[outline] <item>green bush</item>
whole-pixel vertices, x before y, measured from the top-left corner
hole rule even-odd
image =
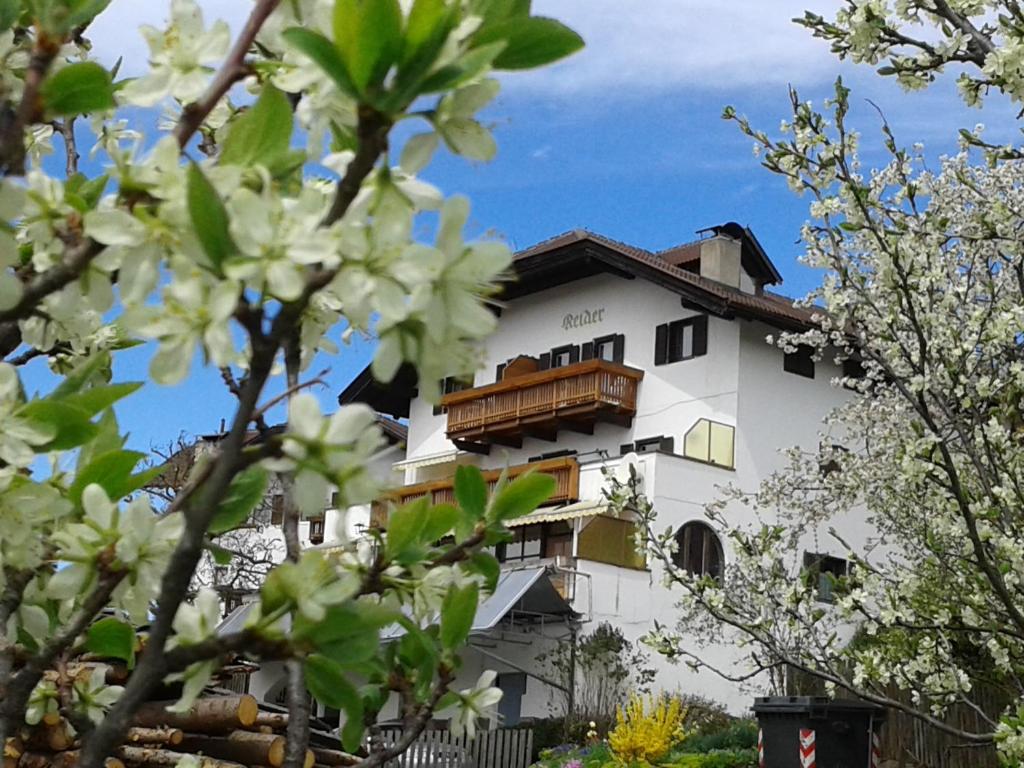
[[[565,745],[543,750],[540,754],[540,759],[532,768],[561,768],[570,763],[577,763],[583,768],[604,768],[613,764],[613,755],[605,742],[599,742],[585,747],[576,747]]]
[[[721,727],[701,729],[694,735],[689,738],[681,745],[680,752],[685,753],[706,753],[716,750],[742,750],[756,747],[758,728],[756,721],[752,720],[736,720]]]
[[[670,764],[669,768],[754,768],[757,764],[757,754],[756,749],[720,750],[715,750],[704,753],[683,754],[676,757],[674,761]]]

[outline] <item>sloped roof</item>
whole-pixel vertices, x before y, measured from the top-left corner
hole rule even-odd
[[[634,276],[664,278],[656,281],[681,293],[693,303],[717,315],[728,317],[737,315],[783,325],[788,329],[804,329],[812,324],[813,310],[796,306],[791,298],[768,292],[753,294],[703,277],[678,265],[698,259],[700,241],[685,244],[657,253],[624,243],[587,230],[575,229],[551,238],[515,254],[513,266],[520,279],[505,289],[509,298],[528,293],[540,287],[546,287],[604,271],[595,261],[605,261],[605,266],[616,267]],[[558,272],[563,267],[561,278],[544,279]],[[536,278],[529,274],[532,270],[537,272]],[[771,265],[771,273],[778,274]]]
[[[701,239],[654,252],[584,229],[572,229],[515,253],[513,259],[514,278],[505,284],[501,298],[508,300],[601,273],[612,273],[628,278],[647,279],[679,294],[684,304],[721,317],[759,320],[785,330],[805,330],[813,326],[815,310],[797,306],[792,299],[771,292],[747,293],[737,288],[702,277],[693,270],[700,257]],[[410,398],[417,384],[415,368],[405,363],[391,383],[382,384],[374,380],[369,365],[340,393],[339,403],[366,402],[376,409],[397,417],[407,417]],[[761,284],[778,284],[783,280],[751,230],[732,221],[701,231],[740,240],[743,269]]]

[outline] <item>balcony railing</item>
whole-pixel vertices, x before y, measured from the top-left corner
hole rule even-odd
[[[590,360],[583,362],[509,378],[494,384],[447,394],[441,401],[447,412],[447,437],[457,443],[498,444],[520,447],[524,435],[554,440],[558,430],[564,428],[591,434],[596,421],[608,421],[628,426],[635,414],[638,384],[643,377],[643,371],[602,360]]]
[[[574,457],[560,457],[510,467],[506,470],[508,479],[513,479],[529,471],[534,471],[549,474],[555,479],[556,487],[547,504],[562,504],[578,500],[579,489],[579,463]],[[397,488],[387,494],[387,499],[396,504],[404,504],[429,494],[433,504],[454,503],[454,477]],[[487,484],[489,492],[493,490],[503,470],[489,470],[482,473]]]

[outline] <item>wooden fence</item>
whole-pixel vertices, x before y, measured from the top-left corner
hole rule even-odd
[[[996,768],[1000,765],[993,746],[980,747],[967,744],[964,739],[947,734],[897,710],[890,709],[882,734],[882,755],[885,763],[898,768]],[[944,719],[949,724],[969,732],[982,732],[991,727],[985,724],[977,712],[965,704],[951,706]],[[1004,693],[978,683],[971,698],[987,715],[996,719],[1009,701]],[[909,701],[909,695],[893,687],[885,693],[893,698]]]
[[[531,762],[533,739],[533,729],[519,728],[487,731],[478,731],[475,738],[467,741],[464,737],[456,737],[447,730],[425,731],[407,751],[388,764],[388,768],[527,768]],[[380,733],[385,744],[394,744],[401,736],[401,729],[385,729]]]

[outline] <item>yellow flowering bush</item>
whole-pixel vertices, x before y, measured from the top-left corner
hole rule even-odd
[[[662,760],[673,746],[683,741],[686,737],[683,725],[687,713],[679,699],[665,695],[644,697],[632,693],[626,707],[618,706],[616,714],[616,725],[608,736],[608,743],[617,761],[622,764],[643,763],[650,764]]]

